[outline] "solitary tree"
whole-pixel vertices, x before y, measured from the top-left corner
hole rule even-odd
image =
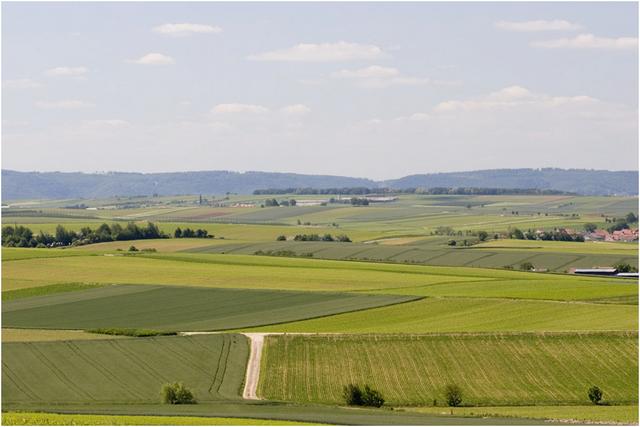
[[[588,391],[588,396],[590,400],[593,404],[598,405],[602,399],[603,395],[602,391],[599,387],[594,385],[594,386],[590,387]]]
[[[455,384],[448,384],[445,389],[445,399],[448,405],[448,406],[455,407],[459,406],[462,402],[462,391],[460,387]]]
[[[488,233],[485,231],[479,231],[478,233],[478,237],[480,241],[485,241],[488,237]]]

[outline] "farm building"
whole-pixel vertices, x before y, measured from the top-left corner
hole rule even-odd
[[[575,274],[596,275],[611,276],[615,276],[618,274],[618,270],[615,268],[610,268],[586,268],[576,269],[572,272]]]

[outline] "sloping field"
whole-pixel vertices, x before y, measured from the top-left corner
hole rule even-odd
[[[582,300],[592,300],[606,298],[627,298],[631,300],[638,298],[638,286],[636,282],[616,279],[588,281],[573,276],[569,277],[537,275],[525,280],[504,280],[498,279],[436,284],[424,286],[388,289],[381,290],[375,292],[438,297],[467,297],[490,298],[509,298],[577,301]]]
[[[250,329],[257,332],[273,332],[394,333],[469,332],[516,331],[638,331],[638,305],[626,305],[506,299],[461,298],[428,298],[399,305],[343,314],[329,317]]]
[[[269,257],[221,255],[188,254],[158,255],[149,256],[97,256],[32,259],[3,263],[3,290],[7,290],[73,281],[88,283],[123,283],[185,285],[232,288],[251,288],[328,291],[350,291],[471,280],[476,276],[489,277],[517,277],[517,273],[510,272],[506,273],[468,270],[462,271],[451,269],[431,269],[410,266],[380,265],[349,262],[339,262]]]
[[[3,405],[21,403],[69,404],[74,403],[155,403],[159,401],[159,394],[162,384],[181,380],[193,391],[197,399],[204,401],[238,398],[243,379],[248,352],[248,345],[245,337],[233,334],[187,337],[168,337],[125,340],[110,340],[20,343],[3,343],[2,396]]]
[[[177,331],[195,331],[233,329],[305,319],[405,302],[417,298],[410,296],[378,295],[310,292],[298,292],[200,288],[190,287],[146,286],[124,285],[8,301],[2,305],[3,325],[7,327],[57,329],[131,328]]]
[[[518,269],[521,263],[528,261],[533,263],[535,267],[559,272],[578,267],[609,266],[622,262],[637,266],[637,248],[630,245],[615,249],[604,247],[601,254],[590,243],[573,243],[569,246],[553,246],[540,241],[541,245],[507,246],[483,246],[453,249],[441,243],[429,242],[423,245],[409,243],[405,245],[319,242],[255,242],[233,243],[229,241],[219,241],[212,245],[189,248],[185,248],[184,252],[252,254],[260,250],[289,250],[298,254],[313,253],[315,258],[332,259],[352,259],[409,263],[416,263],[435,266],[459,266],[489,268],[501,268],[508,266]],[[580,245],[585,245],[582,253]]]
[[[475,405],[570,404],[588,403],[586,391],[594,383],[604,390],[607,402],[636,403],[638,395],[638,341],[635,334],[575,334],[507,335],[487,335],[381,336],[266,336],[259,393],[264,398],[302,402],[341,403],[342,387],[349,383],[369,384],[380,391],[391,405],[433,405],[434,398],[444,405],[443,390],[448,383],[458,384],[463,390],[465,403]]]

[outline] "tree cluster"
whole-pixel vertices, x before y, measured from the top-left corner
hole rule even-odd
[[[343,387],[343,397],[347,405],[352,406],[358,406],[381,407],[385,401],[382,395],[379,391],[372,389],[369,385],[365,385],[363,388],[355,384],[349,384]]]
[[[174,238],[214,238],[214,235],[209,235],[207,230],[203,229],[199,229],[195,230],[189,228],[181,229],[179,226],[174,232]]]
[[[146,226],[140,226],[130,221],[126,226],[115,223],[110,226],[104,223],[94,230],[89,227],[83,227],[79,232],[68,230],[60,224],[56,228],[55,235],[43,232],[36,235],[27,227],[19,226],[6,226],[2,228],[2,245],[12,247],[51,247],[75,245],[83,245],[102,242],[166,238],[170,237],[161,231],[156,224],[148,222]]]
[[[169,404],[193,404],[197,403],[192,392],[179,382],[171,384],[163,384],[161,391],[162,403]]]
[[[351,239],[346,235],[342,234],[334,236],[328,233],[322,236],[315,234],[299,234],[294,237],[293,241],[320,241],[335,242],[333,241],[342,242],[351,242]],[[281,237],[283,236],[279,236],[276,240],[282,240]]]

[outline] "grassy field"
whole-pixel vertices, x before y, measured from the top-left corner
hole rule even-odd
[[[37,425],[44,426],[53,425],[57,426],[80,425],[194,425],[249,425],[317,425],[315,424],[290,421],[243,418],[194,417],[166,416],[92,415],[68,414],[10,412],[2,414],[2,425]]]
[[[638,393],[638,341],[635,333],[610,335],[602,334],[472,335],[392,336],[377,335],[365,336],[266,336],[262,366],[267,375],[261,377],[259,392],[264,398],[302,402],[341,403],[342,387],[349,383],[369,384],[380,391],[390,405],[432,405],[435,399],[444,406],[444,387],[450,383],[458,384],[463,390],[463,403],[470,405],[501,405],[588,404],[587,389],[595,383],[604,390],[605,400],[614,403],[636,402]]]
[[[2,342],[30,342],[53,341],[82,340],[111,339],[125,339],[128,337],[113,335],[96,334],[78,330],[59,330],[37,329],[24,329],[2,328]]]
[[[125,286],[112,286],[82,291],[5,302],[2,307],[3,325],[7,327],[53,329],[131,328],[176,331],[222,330],[285,322],[365,309],[404,302],[416,298],[403,296],[333,293],[196,288],[192,287],[144,286],[129,285]]]
[[[613,279],[556,275],[489,269],[416,266],[397,264],[373,263],[231,255],[195,254],[156,254],[154,255],[35,258],[3,263],[3,291],[43,286],[49,284],[68,283],[70,279],[79,283],[108,283],[186,285],[225,288],[282,289],[306,291],[381,291],[387,289],[415,289],[415,295],[431,295],[426,287],[434,287],[434,295],[476,295],[474,282],[496,281],[493,293],[489,287],[481,287],[482,292],[489,291],[490,296],[556,299],[582,299],[616,297],[637,294],[637,288],[632,281]],[[452,293],[447,293],[448,285],[459,283],[462,288],[452,288]],[[522,284],[525,290],[520,286],[499,286],[511,283]],[[440,290],[434,285],[443,285]],[[463,291],[465,284],[470,285]]]
[[[616,423],[629,424],[638,424],[638,405],[599,406],[594,405],[572,406],[553,406],[474,407],[463,407],[452,409],[447,409],[435,407],[422,407],[406,408],[407,411],[429,414],[450,415],[453,411],[453,415],[462,416],[485,417],[522,417],[534,419],[580,423],[599,423],[612,424]]]
[[[245,330],[258,332],[351,333],[397,333],[470,332],[512,331],[517,332],[538,331],[638,331],[638,306],[626,305],[504,299],[460,298],[427,298],[422,300],[403,304],[332,316],[324,318],[253,328]]]
[[[150,403],[159,402],[161,385],[169,382],[182,381],[192,390],[198,400],[203,401],[238,398],[243,379],[248,352],[247,339],[241,335],[225,334],[188,337],[166,337],[137,339],[14,343],[3,343],[2,396],[3,405],[12,404],[93,403]]]

